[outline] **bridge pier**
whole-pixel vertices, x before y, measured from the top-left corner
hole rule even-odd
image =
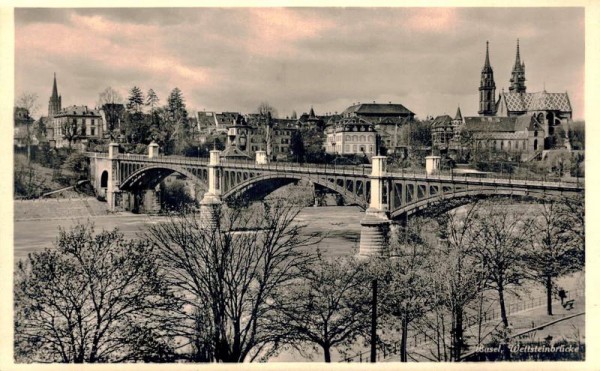
[[[109,210],[114,211],[120,207],[121,203],[121,192],[119,188],[120,183],[119,180],[119,162],[117,158],[119,154],[119,144],[113,142],[108,145],[109,153],[108,160],[110,164],[109,168],[107,185],[106,192],[106,200],[108,204]]]
[[[369,206],[365,213],[364,217],[361,221],[361,230],[359,252],[359,256],[375,256],[384,254],[387,246],[387,238],[390,222],[387,213],[387,201],[384,203],[384,196],[383,192],[386,173],[386,156],[374,156],[372,159],[372,172],[370,176],[371,189]]]
[[[220,162],[220,150],[211,150],[208,167],[208,189],[200,203],[200,219],[203,226],[212,229],[217,225],[220,214],[220,208],[222,207],[221,192],[221,185],[219,180]]]

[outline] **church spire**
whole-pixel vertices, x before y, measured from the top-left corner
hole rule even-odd
[[[519,39],[517,39],[517,44],[516,55],[515,64],[514,68],[520,68],[522,67],[520,59],[520,52]]]
[[[486,41],[486,55],[484,67],[484,71],[486,69],[491,69],[491,67],[489,59],[489,41]]]
[[[48,116],[51,117],[60,112],[61,108],[61,96],[58,95],[56,76],[56,73],[54,73],[54,78],[53,83],[52,94],[49,100],[48,111]]]
[[[481,80],[479,89],[480,95],[480,105],[478,113],[482,116],[494,116],[496,112],[495,101],[495,88],[496,88],[493,75],[493,70],[490,63],[489,52],[489,42],[486,40],[486,55],[484,65],[481,74]]]
[[[462,121],[463,120],[462,113],[461,114],[460,106],[458,106],[456,114],[454,118],[454,120],[458,121],[458,120]]]
[[[52,94],[52,98],[58,98],[57,84],[56,79],[56,73],[54,73],[53,89]]]
[[[517,44],[515,62],[512,73],[512,76],[510,80],[511,84],[509,88],[510,92],[522,93],[526,93],[525,78],[525,66],[524,62],[521,62],[520,51],[519,39],[517,39]]]

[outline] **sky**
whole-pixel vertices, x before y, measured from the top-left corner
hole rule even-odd
[[[152,87],[164,105],[170,91],[177,86],[182,91],[188,110],[255,112],[260,102],[267,102],[278,110],[280,117],[307,112],[312,106],[317,114],[340,112],[354,103],[400,103],[421,117],[454,114],[459,105],[463,115],[477,115],[480,74],[485,58],[485,42],[490,41],[490,57],[498,94],[503,88],[508,91],[510,75],[515,59],[516,43],[520,39],[521,58],[526,64],[527,91],[569,92],[575,120],[584,118],[585,21],[583,8],[339,8],[332,8],[56,8],[16,8],[15,13],[15,98],[26,92],[37,94],[40,107],[35,117],[46,114],[55,72],[63,107],[74,105],[96,106],[100,92],[110,86],[126,98],[130,89],[136,85],[146,92]]]

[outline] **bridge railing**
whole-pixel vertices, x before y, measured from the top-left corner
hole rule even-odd
[[[435,174],[428,174],[424,171],[414,171],[406,172],[402,171],[388,172],[388,176],[400,178],[401,179],[412,178],[416,180],[435,180],[455,182],[462,182],[470,184],[487,185],[501,185],[524,186],[551,187],[558,187],[556,188],[579,190],[584,188],[584,178],[575,178],[569,179],[547,176],[515,176],[492,173],[486,173],[484,177],[479,174],[475,174],[476,176],[465,174],[456,174],[451,170],[439,171]]]
[[[456,181],[473,184],[540,186],[538,187],[552,186],[565,189],[584,189],[584,178],[575,178],[568,180],[563,178],[547,176],[516,176],[512,174],[490,173],[460,174],[451,169],[439,171],[435,174],[427,174],[424,169],[419,171],[399,169],[387,172],[387,176],[401,178],[401,179],[412,178],[416,180],[424,180]],[[258,164],[252,159],[222,159],[222,166],[240,169],[255,169],[321,174],[343,175],[368,177],[372,171],[369,167],[358,165],[346,165],[280,162],[275,161],[264,164]],[[151,162],[173,164],[186,166],[203,165],[208,163],[208,158],[199,158],[169,155],[159,155],[152,158]],[[131,154],[124,153],[116,157],[121,160],[126,160],[146,162],[150,160],[147,155]],[[86,152],[87,157],[108,158],[108,153]]]

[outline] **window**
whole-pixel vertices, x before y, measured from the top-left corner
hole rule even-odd
[[[95,136],[95,128],[93,127],[91,128],[90,129],[90,134],[91,136]]]

